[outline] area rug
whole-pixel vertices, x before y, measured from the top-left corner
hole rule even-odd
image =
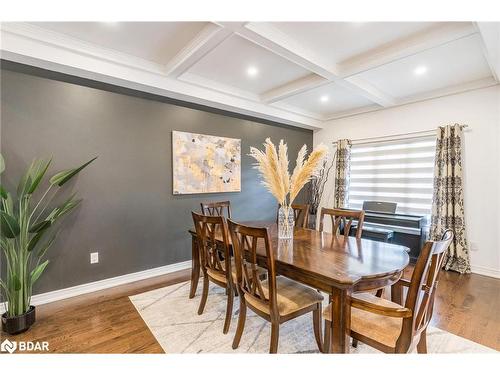
[[[243,335],[238,350],[233,350],[231,345],[236,330],[239,303],[237,296],[234,303],[233,317],[228,335],[222,334],[226,305],[225,290],[213,284],[210,289],[205,311],[201,316],[197,314],[201,293],[201,281],[194,299],[189,299],[189,282],[185,282],[129,297],[131,301],[155,337],[166,353],[267,353],[269,349],[270,335],[270,325],[247,308],[247,318]],[[280,328],[278,353],[317,353],[318,349],[314,338],[311,313],[283,324]],[[434,327],[428,327],[428,353],[495,353],[497,351]],[[380,352],[360,342],[357,348],[352,348],[351,353],[380,353]]]

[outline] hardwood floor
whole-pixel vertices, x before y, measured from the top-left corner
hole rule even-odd
[[[19,341],[35,340],[48,341],[51,352],[68,353],[162,353],[163,351],[130,301],[128,296],[174,284],[189,279],[191,272],[187,270],[77,297],[44,305],[37,307],[37,323],[26,333],[9,338]],[[500,279],[486,277],[474,274],[468,275],[460,275],[453,272],[442,272],[433,317],[431,324],[447,331],[500,351]],[[0,333],[0,341],[9,336]]]
[[[68,353],[163,353],[162,349],[130,301],[129,296],[181,282],[190,279],[190,269],[117,287],[64,300],[37,307],[37,321],[33,327],[25,333],[8,337],[17,341],[49,341],[49,352]],[[0,341],[4,339],[7,335],[0,333]]]

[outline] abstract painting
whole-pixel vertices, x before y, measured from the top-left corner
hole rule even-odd
[[[173,194],[186,194],[228,192],[241,192],[241,140],[237,139],[183,132],[173,131],[172,136],[173,168]]]

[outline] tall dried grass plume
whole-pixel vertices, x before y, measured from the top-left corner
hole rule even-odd
[[[277,200],[280,205],[285,206],[291,205],[301,190],[311,178],[317,174],[323,160],[327,153],[327,147],[321,144],[316,147],[306,160],[307,149],[306,144],[301,148],[296,159],[296,166],[290,176],[289,170],[288,149],[286,144],[281,139],[277,150],[277,148],[268,137],[264,143],[264,152],[251,146],[249,156],[253,157],[256,161],[254,166],[260,173],[263,184]]]

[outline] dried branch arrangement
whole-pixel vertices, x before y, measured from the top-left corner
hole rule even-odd
[[[316,214],[322,198],[324,191],[325,186],[329,176],[329,174],[335,163],[335,158],[329,159],[325,158],[322,163],[317,174],[311,178],[311,181],[308,187],[308,202],[310,206],[310,213],[314,215]]]
[[[307,149],[306,144],[301,148],[296,159],[296,165],[291,175],[288,170],[289,164],[287,146],[282,139],[277,148],[268,137],[264,143],[264,150],[262,151],[254,147],[250,147],[250,154],[256,161],[255,167],[260,173],[263,180],[262,182],[273,195],[281,206],[286,206],[291,205],[303,187],[312,177],[317,175],[324,159],[327,153],[327,147],[321,144],[314,149],[306,160]]]

